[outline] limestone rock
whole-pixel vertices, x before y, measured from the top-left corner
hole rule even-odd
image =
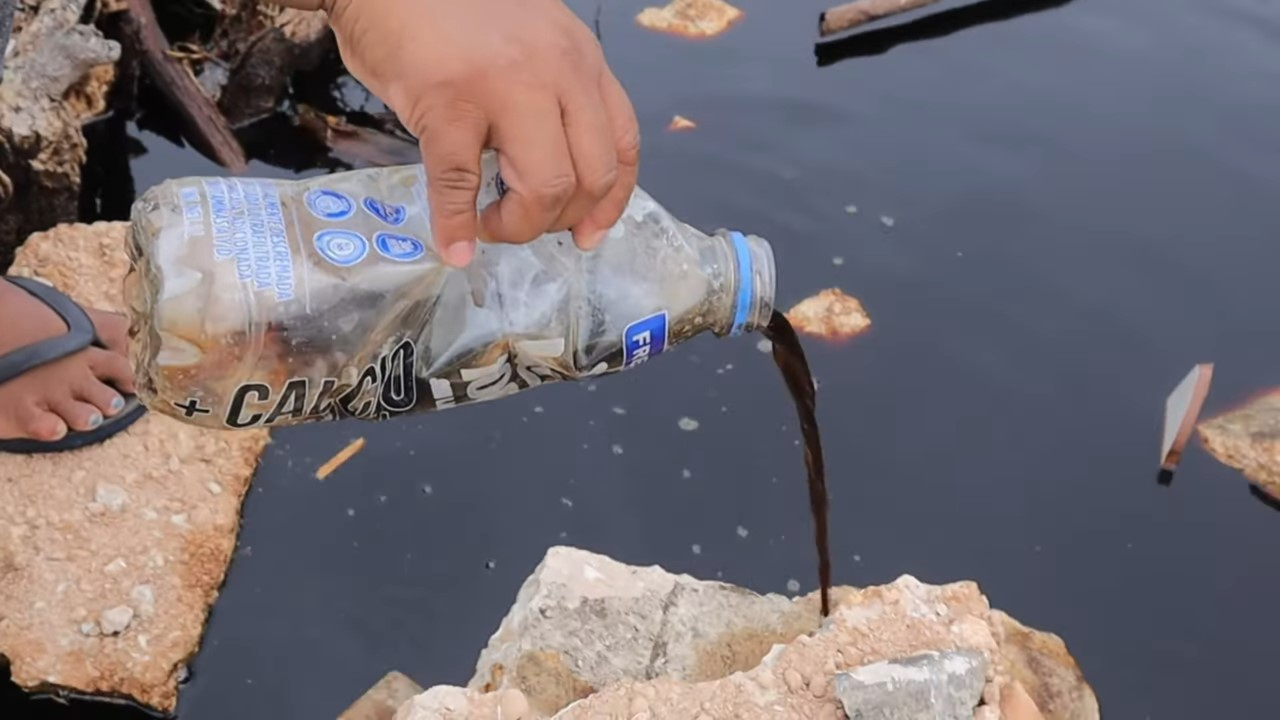
[[[872,320],[859,300],[837,288],[829,288],[801,301],[787,311],[786,316],[798,333],[835,342],[843,342],[862,334],[870,328]]]
[[[13,681],[25,689],[54,684],[81,694],[107,693],[129,697],[162,711],[173,711],[184,662],[196,651],[210,605],[216,596],[234,548],[241,503],[268,436],[265,431],[210,432],[151,412],[121,434],[101,444],[70,452],[33,456],[0,454],[0,654],[10,659]],[[12,273],[48,281],[86,306],[121,311],[123,279],[127,266],[124,222],[63,226],[31,237],[18,251]],[[216,480],[225,492],[211,496],[206,486]],[[185,525],[169,521],[181,514]]]
[[[530,709],[527,699],[519,691],[511,689],[483,694],[473,690],[450,686],[436,686],[404,703],[396,713],[393,720],[540,720],[541,716],[536,714]]]
[[[817,627],[817,611],[779,595],[760,595],[725,583],[701,581],[686,575],[674,575],[656,567],[629,567],[609,558],[566,547],[553,547],[518,593],[515,603],[482,653],[468,688],[485,691],[510,687],[524,691],[537,711],[550,714],[597,689],[625,680],[645,680],[659,676],[688,681],[711,680],[754,667],[775,643],[784,643]]]
[[[1198,433],[1207,450],[1224,464],[1242,471],[1248,480],[1273,498],[1280,499],[1280,389],[1262,395],[1242,407],[1201,423],[1198,427]]]
[[[1022,686],[1045,720],[1100,720],[1100,710],[1095,694],[1061,638],[1054,634],[1029,628],[1002,611],[994,610],[990,614],[991,627],[1000,649],[1000,654],[1007,664],[1014,680]]]
[[[837,675],[835,679],[835,693],[846,715],[859,720],[972,720],[975,707],[979,705],[986,682],[987,657],[979,651],[952,651],[941,653],[931,651],[903,659],[870,664]]]
[[[424,690],[407,675],[394,671],[387,674],[338,717],[338,720],[391,720],[399,708]]]
[[[846,703],[859,719],[1090,720],[1097,717],[1096,700],[1059,639],[1021,626],[991,608],[975,583],[964,581],[933,587],[906,575],[887,585],[862,589],[834,587],[832,615],[819,624],[817,593],[791,600],[666,572],[662,568],[629,566],[582,550],[554,546],[517,593],[516,601],[482,653],[468,688],[437,686],[401,706],[394,720],[508,719],[595,720],[605,717],[632,720],[846,720]],[[1051,710],[1039,717],[1036,702]]]

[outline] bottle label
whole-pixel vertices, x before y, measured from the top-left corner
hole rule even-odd
[[[208,203],[212,253],[216,261],[230,261],[234,263],[237,279],[242,283],[251,284],[255,291],[273,291],[276,301],[292,300],[295,295],[294,257],[286,229],[282,202],[278,187],[271,181],[211,178],[202,183]],[[189,241],[192,231],[200,227],[199,194],[194,188],[184,188],[180,193],[186,220],[185,230]]]
[[[623,344],[624,354],[623,369],[629,369],[663,352],[668,343],[668,315],[665,310],[633,322],[626,326],[623,333]]]

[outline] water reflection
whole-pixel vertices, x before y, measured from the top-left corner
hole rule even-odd
[[[972,4],[937,12],[915,20],[880,29],[861,32],[839,39],[816,43],[814,49],[818,67],[825,67],[849,58],[874,56],[886,53],[899,45],[945,37],[957,32],[984,25],[1001,22],[1032,14],[1062,7],[1069,4],[1074,0],[984,0]]]

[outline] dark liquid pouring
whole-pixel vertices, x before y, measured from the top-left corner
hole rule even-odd
[[[828,535],[828,499],[826,489],[824,464],[819,430],[816,419],[816,394],[812,376],[800,342],[792,326],[783,314],[775,310],[762,334],[771,341],[773,358],[782,374],[796,407],[802,433],[811,512],[814,522],[815,542],[818,556],[821,608],[821,616],[829,616],[831,579],[830,554]]]

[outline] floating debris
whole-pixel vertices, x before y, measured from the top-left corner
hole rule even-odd
[[[636,16],[636,22],[647,29],[672,35],[695,39],[706,39],[720,35],[743,18],[743,11],[722,0],[673,0],[664,7],[647,7]]]
[[[355,509],[353,508],[347,508],[346,512],[349,517],[353,517],[355,514]]]
[[[675,132],[686,131],[696,129],[697,123],[683,116],[678,115],[674,115],[668,126],[668,131]]]
[[[433,488],[431,484],[424,484],[421,488],[422,494],[429,495],[433,494]]]
[[[611,445],[611,450],[614,455],[619,455],[623,454],[623,448],[621,444],[616,443]]]
[[[694,555],[700,555],[702,551],[702,548],[700,544],[694,544],[690,547]]]
[[[677,422],[678,427],[682,430],[687,431],[694,431],[699,428],[700,424],[697,420],[687,417],[682,417]]]
[[[1221,462],[1242,472],[1258,492],[1275,500],[1280,500],[1280,389],[1272,389],[1249,401],[1243,406],[1200,424],[1197,428],[1199,436],[1206,449]],[[1259,496],[1265,502],[1268,498]]]
[[[787,312],[786,316],[797,332],[832,341],[844,341],[860,335],[871,326],[872,321],[859,300],[846,294],[838,288],[830,288],[800,302]]]
[[[771,341],[767,339],[762,339],[757,342],[756,347],[760,352],[768,354],[772,352],[773,345]]]
[[[749,533],[748,529],[741,525],[736,528],[737,535],[741,538],[747,538]]]
[[[832,264],[838,266],[842,266],[844,263],[844,258],[839,256],[832,257]]]
[[[544,408],[540,405],[533,408],[533,412],[539,414],[544,412]]]
[[[611,409],[614,414],[621,415],[626,415],[627,413],[626,409],[619,406],[615,406],[611,408]]]
[[[317,479],[322,481],[338,468],[349,460],[364,447],[366,442],[364,437],[359,437],[352,441],[335,455],[316,470],[315,475]]]
[[[496,568],[496,560],[490,559],[485,562],[485,568],[488,570],[492,570]]]
[[[896,222],[893,217],[885,215],[881,215],[880,220],[881,224],[888,228],[893,228]]]
[[[683,479],[689,479],[692,477],[692,473],[688,468],[683,468],[681,474]]]
[[[561,497],[560,502],[567,507],[571,509],[574,505],[573,500],[567,497]]]
[[[853,215],[858,213],[858,206],[850,204],[844,207],[844,211],[848,214]]]
[[[1167,472],[1173,472],[1179,463],[1186,444],[1189,440],[1210,387],[1214,367],[1212,363],[1202,363],[1193,367],[1166,400],[1161,456],[1161,469]]]

